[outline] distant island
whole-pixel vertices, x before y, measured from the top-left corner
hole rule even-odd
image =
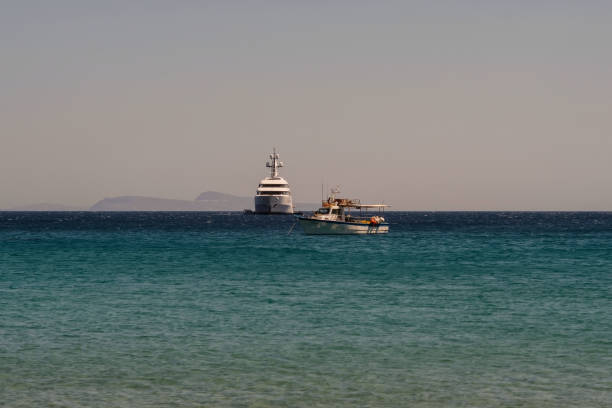
[[[21,206],[7,209],[2,211],[240,211],[253,208],[253,197],[242,197],[214,191],[207,191],[202,193],[194,200],[185,200],[138,196],[124,196],[105,198],[99,201],[92,206],[87,208],[45,203]],[[305,210],[313,209],[320,204],[314,203],[296,203],[296,209]]]
[[[253,197],[241,197],[223,193],[211,191],[208,191],[201,194],[193,201],[188,200],[168,199],[151,197],[133,196],[123,196],[103,199],[92,206],[89,210],[92,211],[240,211],[244,209],[253,207]]]

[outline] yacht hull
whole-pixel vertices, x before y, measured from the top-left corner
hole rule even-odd
[[[264,195],[260,196],[255,196],[254,203],[255,201],[255,213],[260,214],[293,214],[293,209],[292,200],[290,195]]]
[[[299,217],[298,220],[305,234],[310,235],[333,235],[356,234],[381,234],[388,233],[390,224],[386,223],[372,224],[368,223],[346,222],[314,219],[305,217]]]

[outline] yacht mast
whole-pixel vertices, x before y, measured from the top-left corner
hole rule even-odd
[[[279,154],[276,153],[276,148],[273,148],[273,154],[270,154],[270,156],[271,162],[266,162],[266,167],[272,168],[271,169],[271,178],[277,178],[278,176],[278,168],[283,167],[283,163],[279,159]]]

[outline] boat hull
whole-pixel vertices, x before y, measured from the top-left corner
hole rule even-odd
[[[305,234],[312,235],[334,235],[357,234],[381,234],[388,233],[390,224],[386,223],[373,224],[367,223],[343,222],[339,221],[320,220],[304,217],[299,217],[298,220]]]
[[[292,200],[290,195],[265,195],[259,196],[259,195],[254,198],[255,210],[255,214],[293,214],[293,209]]]

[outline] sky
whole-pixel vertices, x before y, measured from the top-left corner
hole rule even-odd
[[[397,210],[612,210],[612,1],[586,1],[258,1],[0,1],[0,209],[42,202],[89,207],[102,198],[129,195],[192,199],[207,189],[243,196],[254,195],[259,180],[269,174],[264,162],[274,146],[286,165],[280,172],[290,183],[295,201],[316,202],[321,198],[321,184],[340,187],[344,195],[370,202],[384,201]]]

